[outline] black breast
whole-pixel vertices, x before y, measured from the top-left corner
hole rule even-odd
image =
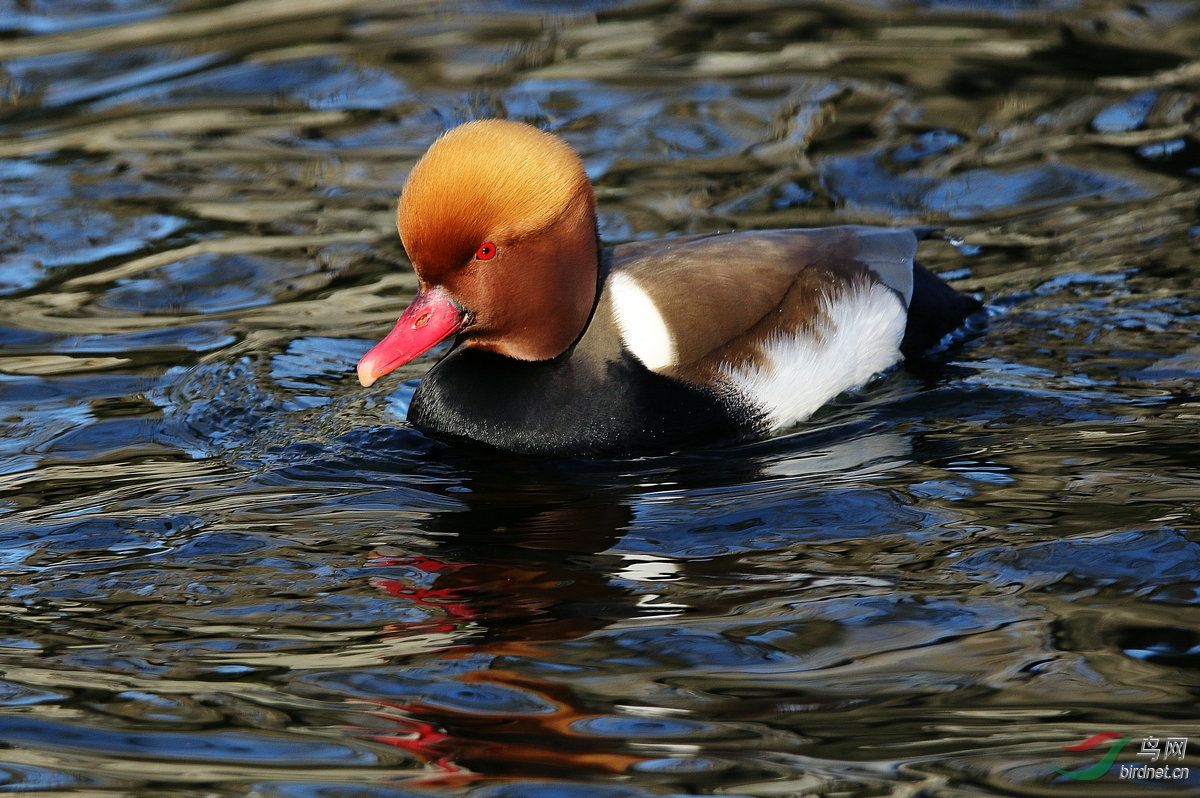
[[[712,389],[686,384],[651,372],[626,353],[612,361],[599,364],[579,361],[568,353],[551,361],[526,362],[460,346],[435,365],[418,387],[409,406],[408,419],[417,428],[432,435],[470,441],[505,450],[531,454],[570,456],[614,456],[662,452],[689,444],[729,442],[762,432],[762,417],[755,410]]]

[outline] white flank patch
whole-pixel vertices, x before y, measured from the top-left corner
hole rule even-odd
[[[610,287],[614,316],[625,347],[652,372],[674,365],[677,355],[674,340],[659,310],[650,297],[630,275],[618,272],[610,278]]]
[[[828,317],[818,337],[803,332],[778,337],[763,344],[763,367],[725,368],[725,375],[735,387],[765,411],[772,430],[785,427],[805,419],[831,399],[844,391],[861,386],[876,374],[890,367],[901,359],[899,348],[906,327],[906,311],[896,293],[885,285],[872,283],[857,288],[823,308]]]

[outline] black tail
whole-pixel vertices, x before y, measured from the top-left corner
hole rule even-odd
[[[946,336],[963,326],[967,319],[983,310],[982,304],[973,297],[957,292],[936,275],[918,264],[914,263],[912,297],[909,308],[907,325],[900,349],[907,360],[919,359],[941,343]]]

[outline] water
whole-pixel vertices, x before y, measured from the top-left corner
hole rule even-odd
[[[1200,787],[1200,283],[1200,145],[1196,133],[1200,17],[1190,2],[551,3],[199,2],[0,0],[0,791],[176,795],[1130,795],[1183,793]],[[429,358],[364,391],[351,366],[394,319],[415,286],[391,225],[394,199],[413,160],[445,126],[487,114],[528,120],[560,133],[582,153],[596,186],[608,242],[700,231],[845,223],[942,224],[949,238],[922,245],[926,263],[991,304],[990,330],[949,352],[943,367],[890,373],[784,436],[758,444],[629,461],[587,463],[521,459],[447,447],[404,426],[404,407]],[[1121,744],[1111,767],[1090,781],[1058,774],[1083,772]],[[1121,770],[1151,763],[1189,770],[1122,779]],[[1102,731],[1130,739],[1066,751]]]

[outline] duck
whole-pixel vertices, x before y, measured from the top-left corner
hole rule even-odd
[[[599,237],[596,196],[580,156],[561,138],[520,121],[485,119],[467,122],[441,134],[411,168],[397,203],[397,230],[418,279],[418,291],[393,328],[356,365],[364,388],[450,338],[454,343],[414,388],[407,411],[408,424],[434,438],[530,455],[577,457],[638,456],[767,437],[804,421],[838,395],[858,388],[902,361],[919,360],[981,311],[981,301],[957,290],[915,261],[920,229],[862,226],[737,231],[635,241],[604,248]]]

